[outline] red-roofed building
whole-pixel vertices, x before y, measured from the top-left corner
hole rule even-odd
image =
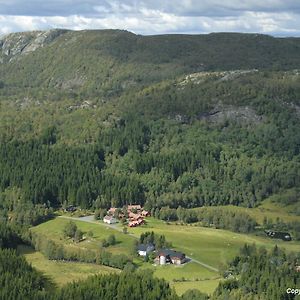
[[[129,227],[134,227],[139,226],[143,224],[144,224],[144,219],[137,219],[139,220],[132,221],[131,220],[128,224]]]
[[[137,212],[141,211],[142,208],[141,205],[128,205],[128,212],[131,211],[136,210]]]
[[[150,212],[145,210],[144,209],[141,213],[142,216],[145,217],[149,217],[150,216]]]
[[[116,213],[117,208],[113,207],[108,210],[108,214],[113,215],[114,215],[115,211]]]

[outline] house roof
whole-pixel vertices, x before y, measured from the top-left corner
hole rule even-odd
[[[141,205],[128,205],[128,210],[131,210],[135,209],[140,210],[141,209]]]
[[[129,218],[136,220],[140,219],[141,218],[143,217],[139,214],[136,214],[131,212],[128,214]]]
[[[152,244],[140,244],[138,247],[138,251],[148,251],[146,250],[150,251],[150,249],[154,249],[154,245]]]
[[[109,216],[107,215],[103,218],[106,220],[113,220],[116,219],[112,216]]]
[[[158,252],[158,256],[163,256],[167,257],[168,255],[171,259],[173,258],[177,258],[182,259],[186,256],[185,255],[184,253],[169,249],[163,249]]]

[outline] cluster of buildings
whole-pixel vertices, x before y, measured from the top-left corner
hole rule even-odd
[[[150,216],[150,213],[142,208],[140,205],[129,205],[127,209],[128,215],[128,226],[131,227],[136,227],[141,225],[145,223],[145,222],[144,218]]]
[[[128,223],[129,228],[130,227],[136,227],[141,225],[145,223],[145,218],[151,215],[150,214],[150,213],[142,208],[141,205],[129,205],[127,206],[127,210],[124,214],[124,210],[119,209],[113,207],[108,210],[108,214],[104,217],[103,221],[108,224],[113,224],[117,223],[119,219],[123,219],[126,218]]]
[[[155,264],[159,265],[172,264],[176,265],[180,265],[184,264],[187,260],[185,254],[181,252],[169,249],[163,249],[156,251],[155,256],[156,254],[156,256],[154,260]],[[137,250],[139,255],[144,257],[148,255],[153,252],[154,252],[155,248],[156,247],[152,244],[140,244]]]
[[[107,214],[104,218],[103,221],[108,224],[113,224],[117,223],[121,219],[127,218],[126,219],[129,227],[136,227],[141,225],[145,223],[145,218],[150,216],[149,212],[141,207],[141,205],[128,205],[127,207],[122,209],[113,207],[108,210]],[[138,255],[145,257],[152,253],[155,253],[155,257],[154,262],[158,265],[172,264],[176,265],[180,265],[186,262],[186,257],[184,253],[169,249],[161,249],[155,252],[155,245],[150,243],[148,244],[140,244],[137,249]]]

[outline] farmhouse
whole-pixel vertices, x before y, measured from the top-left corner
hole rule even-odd
[[[184,253],[173,250],[167,249],[162,249],[164,250],[160,250],[157,254],[155,261],[158,264],[163,265],[167,263],[171,263],[176,265],[180,265],[184,263],[186,260],[185,255]]]
[[[144,219],[142,218],[140,218],[140,219],[132,221],[131,220],[128,224],[129,227],[136,227],[145,223]]]
[[[132,212],[131,211],[128,215],[129,219],[132,221],[136,221],[142,218],[143,217],[139,214],[136,214]]]
[[[108,215],[103,218],[104,223],[110,224],[114,224],[118,222],[117,219],[113,218],[115,217],[109,216]]]
[[[145,256],[149,254],[150,253],[155,250],[155,248],[153,244],[140,244],[138,247],[138,254],[141,256]]]

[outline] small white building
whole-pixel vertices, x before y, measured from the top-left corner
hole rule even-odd
[[[145,256],[154,251],[155,249],[155,248],[153,244],[149,244],[145,245],[146,244],[142,244],[138,246],[138,254],[141,256]]]
[[[103,222],[109,224],[114,224],[118,222],[118,220],[112,216],[107,216],[109,215],[106,216],[103,218]]]

